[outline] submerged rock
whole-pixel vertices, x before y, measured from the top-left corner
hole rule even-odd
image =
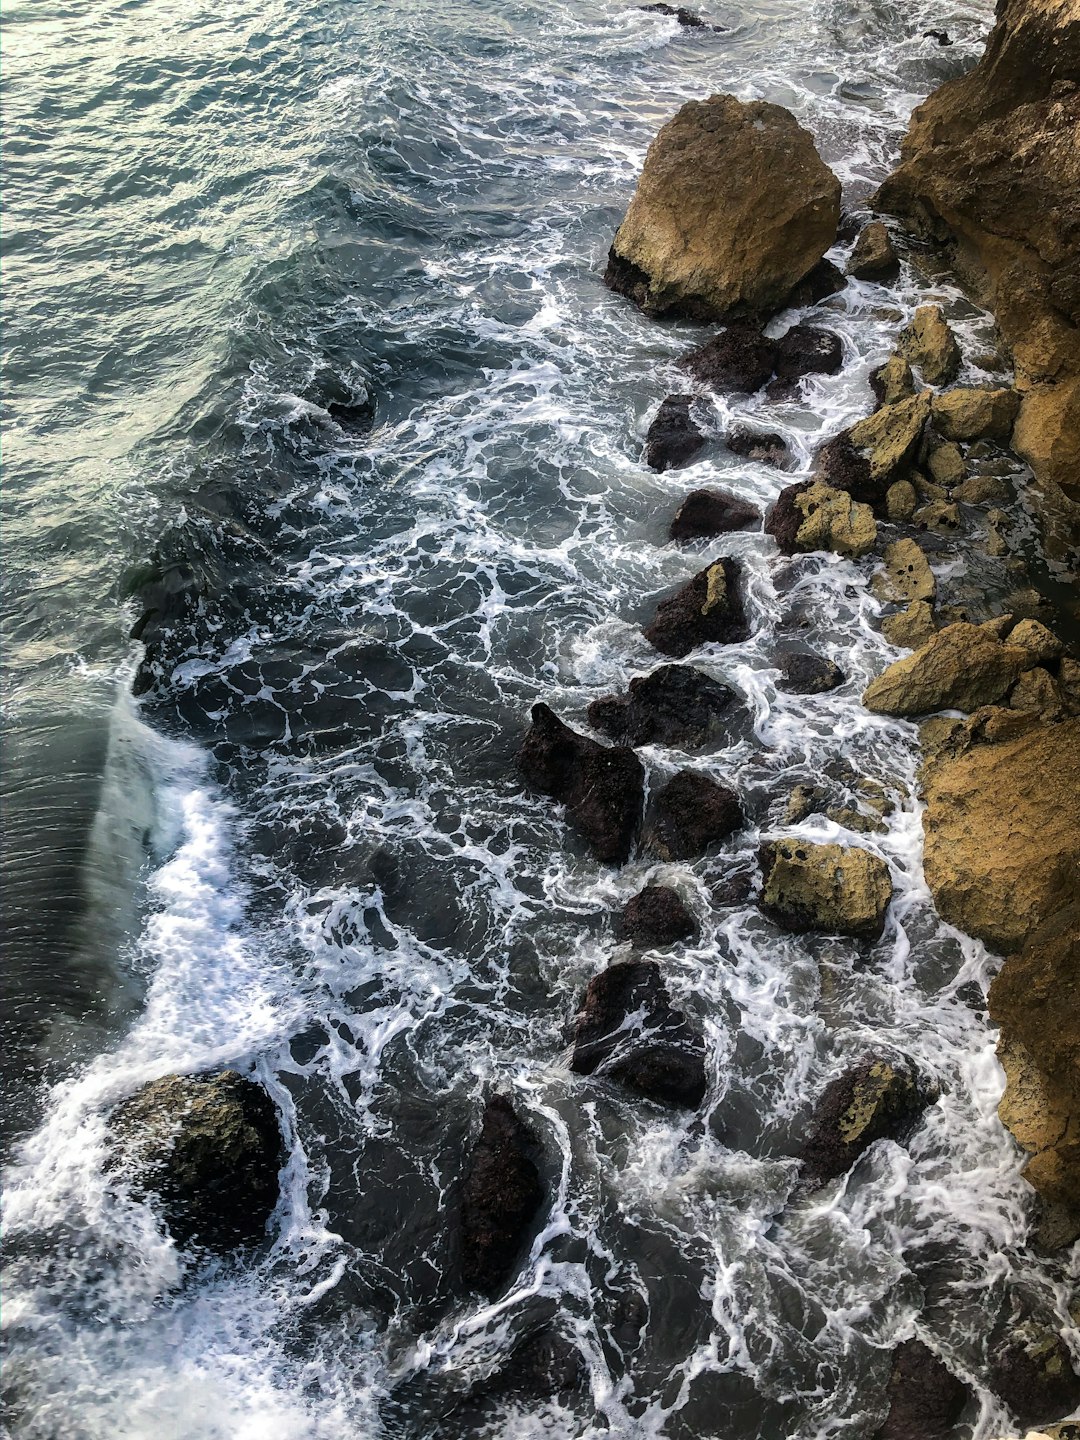
[[[115,1108],[109,1121],[122,1169],[130,1176],[135,1192],[150,1194],[178,1245],[193,1243],[216,1249],[261,1238],[279,1197],[278,1175],[285,1158],[277,1111],[264,1088],[232,1070],[213,1075],[168,1075],[150,1083]]]
[[[733,727],[745,717],[745,709],[733,690],[692,666],[666,665],[630,681],[626,696],[608,696],[591,703],[588,710],[589,723],[618,743],[632,746],[658,744],[695,749],[730,738]]]
[[[725,434],[725,444],[731,452],[752,460],[779,468],[784,468],[788,465],[790,454],[787,443],[779,433],[757,431],[746,426],[734,426]]]
[[[711,25],[693,11],[683,7],[676,7],[658,0],[658,3],[641,4],[638,8],[646,13],[657,13],[667,16],[677,18],[680,25],[689,28],[701,28],[721,31],[723,27]]]
[[[509,1098],[494,1093],[485,1105],[480,1134],[472,1149],[463,1186],[460,1212],[461,1270],[464,1286],[492,1297],[502,1289],[523,1247],[544,1195],[539,1170],[533,1158],[538,1148],[536,1135],[520,1121]]]
[[[800,324],[788,330],[776,343],[775,372],[780,380],[791,381],[813,373],[835,374],[842,366],[843,348],[840,336],[823,328]]]
[[[686,394],[666,396],[649,428],[646,437],[645,459],[649,467],[660,472],[688,465],[705,445],[705,436],[693,419],[690,412],[695,400],[694,396]]]
[[[695,348],[679,361],[679,365],[702,383],[720,393],[740,392],[753,393],[766,384],[774,374],[777,352],[776,342],[767,339],[756,325],[745,322],[730,325],[711,340]]]
[[[638,758],[629,747],[606,747],[563,724],[545,703],[532,708],[532,724],[526,736],[517,762],[528,784],[565,806],[569,823],[581,834],[599,860],[621,865],[629,856],[640,823],[644,796],[644,770]]]
[[[877,541],[877,525],[870,507],[853,500],[850,494],[816,481],[808,481],[787,487],[781,492],[765,520],[765,532],[773,536],[782,553],[787,555],[825,550],[856,558],[868,553]]]
[[[785,929],[797,932],[809,930],[874,940],[882,934],[886,912],[893,893],[887,864],[871,852],[855,847],[815,843],[799,839],[782,839],[763,844],[758,854],[764,880],[760,901],[763,910]]]
[[[991,631],[982,626],[961,622],[943,628],[915,653],[893,663],[865,689],[862,702],[875,713],[903,716],[927,714],[943,709],[973,710],[1001,699],[1024,670],[1033,664],[1030,652],[1003,642]]]
[[[677,542],[686,542],[751,527],[759,521],[760,515],[754,506],[725,490],[699,489],[689,493],[679,507],[670,525],[670,538]]]
[[[808,652],[791,650],[778,653],[777,660],[783,678],[781,688],[793,693],[804,694],[815,694],[827,692],[843,684],[845,677],[840,667],[825,657]]]
[[[735,792],[697,771],[681,770],[651,797],[646,819],[644,839],[645,846],[664,861],[696,858],[743,826],[745,822],[741,806]]]
[[[910,364],[918,368],[926,382],[932,385],[946,385],[955,379],[960,367],[962,357],[957,341],[944,317],[941,307],[937,305],[918,306],[910,324],[900,333],[900,351]]]
[[[704,1096],[707,1084],[704,1064],[705,1050],[703,1037],[680,1010],[673,1008],[658,965],[648,960],[614,964],[590,980],[575,1025],[575,1042],[571,1067],[577,1074],[601,1074],[650,1099],[663,1103],[697,1108]]]
[[[629,900],[616,920],[615,927],[616,938],[631,942],[635,948],[645,949],[666,947],[694,937],[698,929],[694,919],[678,892],[669,886],[649,885]]]
[[[812,1186],[823,1184],[846,1173],[860,1156],[877,1140],[888,1139],[899,1142],[907,1137],[931,1099],[910,1062],[893,1056],[868,1056],[829,1083],[816,1106],[802,1153],[804,1180]]]
[[[1080,1407],[1080,1380],[1073,1367],[1069,1349],[1060,1335],[1050,1326],[1029,1320],[1010,1327],[1007,1336],[992,1350],[990,1385],[1022,1425],[1043,1425]]]
[[[887,1416],[874,1440],[950,1440],[971,1395],[969,1388],[920,1340],[910,1339],[897,1346],[893,1353],[892,1369],[887,1389],[889,1408]]]
[[[646,640],[663,653],[680,659],[699,646],[708,643],[736,643],[747,638],[749,633],[739,586],[740,568],[737,560],[726,558],[715,562],[700,572],[674,595],[659,605],[654,620],[643,631]]]
[[[899,261],[890,236],[884,224],[879,221],[872,221],[861,231],[847,266],[847,273],[857,279],[877,281],[894,278],[899,273]]]
[[[648,152],[637,191],[613,242],[605,280],[652,314],[679,313],[700,318],[723,318],[734,312],[766,315],[783,305],[795,287],[813,270],[833,241],[839,219],[840,184],[816,152],[811,136],[781,107],[761,101],[744,103],[731,96],[689,102],[661,129]]]

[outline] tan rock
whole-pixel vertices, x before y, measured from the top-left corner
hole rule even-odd
[[[937,631],[931,604],[924,600],[917,600],[897,614],[885,617],[882,621],[882,632],[889,643],[900,648],[916,649],[926,644]]]
[[[892,523],[902,523],[911,519],[916,508],[917,498],[913,484],[907,480],[900,480],[893,483],[886,492],[885,501],[887,517]]]
[[[921,502],[947,501],[949,497],[946,489],[918,471],[912,471],[911,476],[914,487]]]
[[[883,404],[892,404],[914,394],[914,382],[910,366],[902,356],[893,352],[885,362],[871,374],[871,386],[879,402]]]
[[[1025,672],[1017,681],[1009,693],[1009,707],[1015,710],[1035,712],[1048,721],[1062,718],[1066,712],[1063,696],[1054,677],[1045,669],[1037,667]]]
[[[874,220],[861,231],[847,266],[847,273],[858,279],[873,280],[884,280],[896,275],[899,269],[899,262],[889,234],[884,224]]]
[[[1059,687],[1067,708],[1073,713],[1080,713],[1080,663],[1067,656],[1061,659],[1058,678]]]
[[[1032,661],[1030,652],[1006,644],[977,626],[962,622],[945,627],[917,652],[893,663],[867,687],[862,700],[871,712],[904,716],[928,714],[941,709],[973,710],[1001,699]]]
[[[801,551],[826,550],[856,558],[868,553],[873,549],[877,539],[877,526],[870,506],[853,501],[847,492],[834,489],[820,482],[816,482],[794,499],[796,507],[805,517],[797,529],[796,546]]]
[[[986,474],[971,475],[951,491],[953,500],[962,504],[975,505],[989,504],[998,506],[1008,503],[1011,497],[1008,487],[1004,480],[997,476]]]
[[[957,505],[944,500],[934,500],[918,509],[913,518],[914,524],[921,530],[948,535],[957,533],[961,527],[961,516]]]
[[[882,406],[850,429],[850,442],[858,449],[868,452],[872,480],[883,481],[895,477],[912,459],[918,448],[931,406],[930,391],[923,391],[916,395]]]
[[[926,305],[918,307],[911,322],[900,335],[900,351],[910,364],[919,369],[925,381],[932,385],[945,385],[955,379],[961,365],[961,352],[939,305]]]
[[[927,466],[933,480],[947,489],[957,485],[965,478],[967,471],[964,458],[956,442],[946,441],[932,449],[927,459]]]
[[[887,601],[933,601],[936,591],[936,583],[927,557],[915,541],[909,538],[905,538],[886,547],[883,558],[883,568],[875,573],[870,583],[874,594]]]
[[[1080,374],[1049,384],[1036,385],[1023,396],[1013,435],[1013,447],[1018,455],[1028,463],[1037,476],[1059,487],[1068,499],[1080,502]]]
[[[1044,664],[1061,656],[1063,647],[1060,641],[1047,627],[1035,619],[1022,619],[1009,631],[1008,638],[1010,644],[1029,650],[1037,663]]]
[[[814,930],[873,939],[881,935],[892,890],[888,867],[882,859],[861,848],[827,844],[816,844],[798,839],[784,839],[763,844],[760,854],[764,883],[761,899],[762,907],[785,928],[797,931]]]
[[[984,546],[987,554],[993,557],[1002,557],[1009,553],[1010,548],[1007,536],[1011,527],[1008,515],[999,509],[991,509],[987,514],[987,528]]]
[[[681,312],[700,318],[721,318],[735,312],[768,313],[782,306],[795,286],[816,266],[834,240],[839,219],[840,183],[817,154],[811,135],[782,107],[762,101],[745,103],[730,95],[715,95],[706,100],[687,102],[659,132],[648,152],[636,192],[612,246],[605,280],[651,313]]]
[[[934,396],[932,404],[933,425],[943,437],[953,441],[966,441],[987,438],[1003,445],[1008,444],[1021,399],[1016,391],[1008,388],[978,388],[958,387]]]

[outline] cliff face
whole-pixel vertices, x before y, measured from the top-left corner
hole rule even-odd
[[[944,85],[914,112],[899,166],[877,193],[877,206],[952,247],[957,269],[994,309],[1004,339],[1013,351],[1018,388],[1024,393],[1013,446],[1031,465],[1060,531],[1080,524],[1080,0],[1001,0],[983,59],[970,74]]]

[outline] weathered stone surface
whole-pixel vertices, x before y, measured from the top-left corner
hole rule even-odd
[[[599,1073],[646,1097],[662,1103],[697,1108],[704,1096],[707,1085],[704,1063],[705,1047],[701,1034],[671,1002],[658,965],[648,960],[611,965],[589,981],[575,1024],[575,1040],[571,1069],[580,1074]]]
[[[1002,478],[988,474],[973,474],[952,489],[952,499],[962,504],[973,505],[993,505],[1000,506],[1008,503],[1011,497],[1008,486]]]
[[[825,693],[845,683],[845,675],[838,665],[822,656],[804,651],[788,650],[777,654],[777,662],[782,675],[781,688],[792,693],[805,694]]]
[[[929,392],[924,391],[890,405],[882,405],[869,416],[851,428],[849,435],[851,445],[865,453],[869,462],[871,482],[883,493],[895,478],[903,478],[902,473],[917,453],[931,405]]]
[[[855,847],[813,843],[799,839],[784,839],[765,843],[758,854],[763,874],[762,908],[784,928],[797,932],[809,930],[876,940],[881,935],[892,890],[887,864],[871,852]]]
[[[867,708],[877,713],[905,716],[928,714],[941,709],[975,710],[1002,698],[1021,673],[1032,665],[1030,652],[1008,645],[982,627],[962,622],[945,627],[913,655],[894,662],[868,686],[862,699]]]
[[[646,820],[644,839],[645,847],[664,861],[695,859],[742,827],[745,822],[741,806],[735,792],[700,772],[683,769],[651,796]]]
[[[796,380],[806,375],[817,373],[834,374],[842,367],[843,347],[840,336],[823,328],[800,324],[788,330],[776,343],[775,371],[779,379],[787,381]]]
[[[136,1193],[149,1195],[179,1245],[196,1244],[215,1249],[261,1238],[278,1198],[278,1175],[285,1158],[277,1111],[264,1088],[234,1071],[227,1071],[212,1075],[167,1075],[148,1084],[115,1108],[109,1121],[119,1164]]]
[[[675,7],[662,0],[654,0],[656,2],[637,6],[640,10],[646,13],[656,13],[666,16],[676,18],[682,28],[703,29],[722,32],[726,27],[709,23],[696,13],[684,7]]]
[[[1005,954],[1019,948],[1029,932],[1055,911],[1076,900],[1080,859],[1080,719],[1069,719],[1056,724],[1026,724],[1025,733],[990,744],[978,744],[958,755],[941,749],[924,765],[925,807],[925,875],[942,918]]]
[[[926,1345],[917,1339],[910,1339],[896,1347],[887,1392],[889,1407],[885,1422],[877,1433],[876,1440],[950,1440],[971,1393],[965,1383],[958,1379]]]
[[[652,314],[680,313],[702,318],[722,318],[734,312],[767,314],[782,306],[795,287],[814,269],[834,239],[839,219],[840,184],[817,154],[811,136],[781,107],[761,101],[744,103],[731,96],[712,96],[708,100],[688,102],[660,131],[649,150],[635,196],[613,242],[605,280]]]
[[[893,278],[899,273],[899,261],[890,236],[884,224],[879,221],[874,221],[863,227],[847,265],[847,273],[857,279],[879,281]]]
[[[991,1355],[990,1385],[1022,1425],[1045,1424],[1076,1409],[1080,1402],[1080,1379],[1074,1371],[1068,1347],[1055,1329],[1031,1319],[1011,1327]]]
[[[667,947],[693,938],[697,932],[696,922],[678,892],[670,886],[649,885],[629,900],[615,922],[616,939],[631,942],[635,948],[645,949]]]
[[[893,523],[904,523],[910,520],[914,514],[917,502],[916,492],[913,484],[907,480],[899,480],[891,484],[885,494],[886,517]]]
[[[737,322],[728,326],[712,339],[692,350],[679,361],[679,365],[702,383],[720,393],[742,392],[752,393],[760,389],[773,376],[777,350],[776,342],[767,339],[758,326],[745,322]]]
[[[894,351],[884,363],[873,371],[870,376],[870,386],[879,404],[893,404],[900,400],[908,398],[915,393],[913,374],[905,358]]]
[[[872,550],[877,540],[877,526],[870,506],[854,501],[850,494],[817,481],[808,481],[784,488],[766,517],[764,530],[775,539],[782,553],[789,555],[827,549],[856,559]]]
[[[633,750],[625,747],[606,747],[563,724],[545,703],[532,708],[532,724],[526,736],[517,762],[528,784],[566,806],[567,821],[581,834],[599,860],[622,864],[629,856],[640,823],[644,799],[644,770]]]
[[[810,1185],[820,1185],[847,1172],[858,1158],[878,1139],[900,1141],[910,1133],[931,1097],[921,1084],[913,1064],[896,1056],[867,1056],[829,1083],[815,1108],[802,1153],[804,1181]]]
[[[949,441],[967,441],[990,439],[1001,445],[1009,443],[1021,398],[1016,391],[1008,388],[979,388],[957,387],[934,396],[931,405],[933,427]]]
[[[927,384],[944,386],[954,380],[959,370],[962,358],[956,339],[946,321],[940,306],[927,305],[918,307],[911,322],[901,333],[899,344],[901,352],[911,365],[918,368]]]
[[[740,591],[740,569],[737,561],[726,557],[715,562],[699,573],[671,597],[659,605],[653,621],[643,632],[650,644],[663,653],[680,659],[699,646],[708,643],[735,643],[747,638],[749,632]]]
[[[761,519],[760,515],[754,506],[725,490],[699,489],[689,493],[678,508],[670,526],[670,538],[677,542],[686,542],[752,527]]]
[[[725,444],[731,452],[777,468],[785,468],[788,464],[790,455],[787,443],[781,435],[775,432],[761,432],[746,426],[734,426],[725,434]]]
[[[967,472],[963,456],[956,442],[946,441],[936,445],[930,452],[927,458],[927,467],[932,478],[936,483],[948,489],[960,484],[964,479]]]
[[[705,443],[705,437],[690,413],[696,397],[686,394],[667,396],[662,402],[646,434],[645,460],[649,467],[660,472],[687,465],[699,454]]]
[[[882,621],[882,632],[890,644],[903,648],[916,649],[925,645],[937,631],[932,606],[925,600],[911,602],[904,611],[885,617]]]
[[[1046,664],[1061,656],[1063,649],[1061,642],[1046,626],[1034,619],[1029,618],[1019,621],[1008,633],[1008,643],[1012,646],[1018,646],[1030,652],[1037,664]]]
[[[1054,382],[1035,385],[1023,394],[1012,437],[1012,445],[1018,455],[1029,464],[1039,481],[1062,490],[1066,499],[1065,511],[1071,535],[1075,536],[1077,507],[1080,502],[1080,410],[1080,374],[1060,375]]]
[[[936,582],[926,555],[914,540],[906,538],[886,546],[883,557],[884,567],[872,576],[871,585],[873,593],[884,600],[898,602],[933,601],[936,593]]]
[[[1046,720],[1058,720],[1066,714],[1066,706],[1063,695],[1054,677],[1045,669],[1037,667],[1025,672],[1012,687],[1007,698],[1010,709],[1034,713]]]
[[[945,500],[934,500],[917,509],[912,521],[919,530],[948,535],[956,534],[961,528],[962,521],[958,506]]]
[[[589,705],[588,716],[591,725],[619,744],[634,746],[659,743],[691,750],[730,739],[733,731],[747,714],[735,691],[692,666],[666,664],[646,675],[631,679],[626,695],[605,697]]]
[[[798,784],[793,789],[783,812],[783,824],[796,825],[811,814],[822,811],[828,799],[828,791],[823,787],[814,785]]]
[[[496,1093],[485,1104],[481,1130],[470,1156],[463,1187],[460,1212],[461,1269],[464,1286],[494,1297],[504,1286],[522,1250],[544,1194],[539,1171],[533,1157],[539,1151],[535,1134],[521,1122],[508,1098]]]

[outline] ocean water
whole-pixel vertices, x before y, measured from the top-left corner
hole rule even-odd
[[[858,695],[889,658],[864,563],[821,554],[788,564],[760,532],[682,551],[664,543],[670,514],[687,490],[717,482],[764,508],[793,477],[710,447],[696,465],[658,477],[641,464],[642,435],[700,328],[646,321],[599,280],[651,136],[685,99],[722,91],[784,103],[811,129],[856,211],[894,159],[912,105],[978,55],[992,16],[987,4],[710,3],[711,33],[615,3],[178,6],[66,2],[51,11],[13,3],[4,18],[6,155],[5,712],[5,1388],[10,1434],[29,1440],[328,1440],[332,1437],[870,1437],[882,1417],[891,1346],[917,1333],[974,1387],[963,1435],[1008,1434],[1009,1415],[987,1386],[987,1345],[1016,1302],[1067,1325],[1065,1273],[1028,1248],[1032,1200],[995,1109],[1003,1084],[982,999],[995,960],[936,919],[922,874],[915,727],[868,715]],[[735,786],[750,821],[722,850],[694,864],[597,866],[544,798],[522,792],[513,759],[536,699],[581,727],[586,705],[657,663],[639,630],[660,596],[721,552],[744,563],[752,637],[691,658],[744,697],[748,720],[727,747],[698,755],[642,750],[652,786],[688,763]],[[280,1107],[288,1148],[280,1201],[261,1249],[216,1261],[178,1252],[149,1209],[105,1182],[109,1107],[157,1075],[228,1066],[259,1077]],[[667,1111],[569,1070],[569,1026],[582,988],[616,954],[611,913],[650,880],[676,885],[700,920],[700,940],[662,957],[670,990],[706,1034],[710,1090],[698,1114]],[[893,802],[885,832],[864,837],[812,815],[794,833],[868,846],[888,862],[897,896],[877,945],[780,933],[741,890],[794,785],[824,778],[850,800],[869,776]],[[991,322],[917,249],[894,286],[855,284],[804,313],[844,339],[844,368],[785,404],[715,398],[711,428],[754,416],[785,435],[803,472],[817,444],[868,410],[868,376],[918,302],[944,302],[977,381],[994,375]],[[454,1216],[464,1154],[491,1089],[504,1090],[543,1141],[545,1200],[531,1247],[504,1296],[484,1304],[455,1287]],[[906,1147],[881,1142],[845,1178],[811,1197],[795,1194],[795,1155],[816,1095],[843,1064],[882,1044],[909,1053],[940,1093]],[[980,550],[986,512],[969,511],[962,540],[933,557],[942,593],[983,618],[1017,579]],[[130,633],[147,561],[183,567],[195,587],[148,666]],[[554,1395],[516,1393],[507,1380],[524,1345],[553,1336],[578,1355],[577,1383]],[[847,681],[829,695],[801,698],[778,689],[777,646],[794,639],[838,661]],[[1042,575],[1018,472],[1014,543]]]

